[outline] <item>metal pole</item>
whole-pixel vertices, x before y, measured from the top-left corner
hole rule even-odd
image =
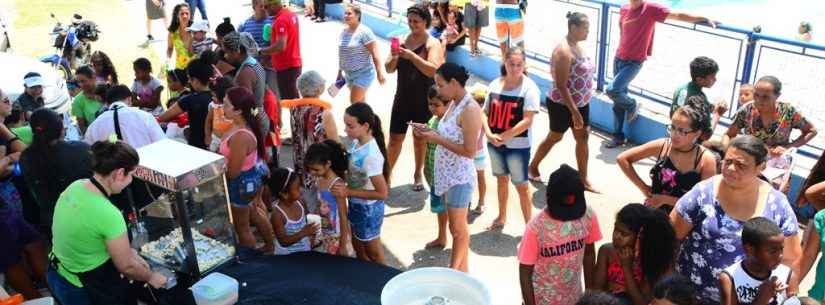
[[[392,18],[393,12],[393,0],[387,0],[387,4],[388,16],[390,18]]]
[[[599,37],[600,43],[598,44],[599,52],[598,61],[597,88],[598,91],[604,91],[606,80],[606,72],[607,66],[606,62],[607,58],[609,35],[608,25],[610,13],[610,5],[606,2],[601,2],[600,25],[600,33]]]
[[[742,76],[741,83],[743,84],[751,82],[753,62],[755,54],[756,43],[759,39],[755,38],[753,31],[748,34],[748,44],[746,49],[745,58],[743,66]]]

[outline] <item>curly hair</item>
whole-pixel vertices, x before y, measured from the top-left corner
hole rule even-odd
[[[622,224],[637,235],[637,241],[639,245],[639,260],[643,277],[649,283],[655,283],[668,272],[675,262],[677,241],[675,231],[669,220],[667,215],[663,212],[638,203],[632,203],[623,207],[616,216],[617,222]]]

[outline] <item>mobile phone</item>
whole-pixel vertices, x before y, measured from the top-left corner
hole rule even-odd
[[[392,37],[390,41],[391,43],[391,53],[394,54],[398,54],[400,51],[400,39],[397,37]]]

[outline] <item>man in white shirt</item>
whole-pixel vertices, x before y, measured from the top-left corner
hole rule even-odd
[[[108,140],[113,135],[129,144],[136,149],[155,142],[164,139],[165,135],[156,119],[149,113],[131,106],[132,93],[129,88],[123,85],[118,85],[110,89],[106,96],[105,101],[108,105],[101,109],[102,112],[88,128],[84,140],[91,145],[96,142]]]

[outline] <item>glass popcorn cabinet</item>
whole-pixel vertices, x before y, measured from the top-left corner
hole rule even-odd
[[[131,243],[134,249],[151,264],[194,279],[199,278],[232,260],[236,255],[236,239],[226,189],[224,174],[226,166],[223,156],[170,140],[163,140],[137,150],[140,157],[140,163],[134,174],[135,180],[139,180],[163,190],[160,195],[151,197],[151,203],[139,209],[136,217],[130,221]]]

